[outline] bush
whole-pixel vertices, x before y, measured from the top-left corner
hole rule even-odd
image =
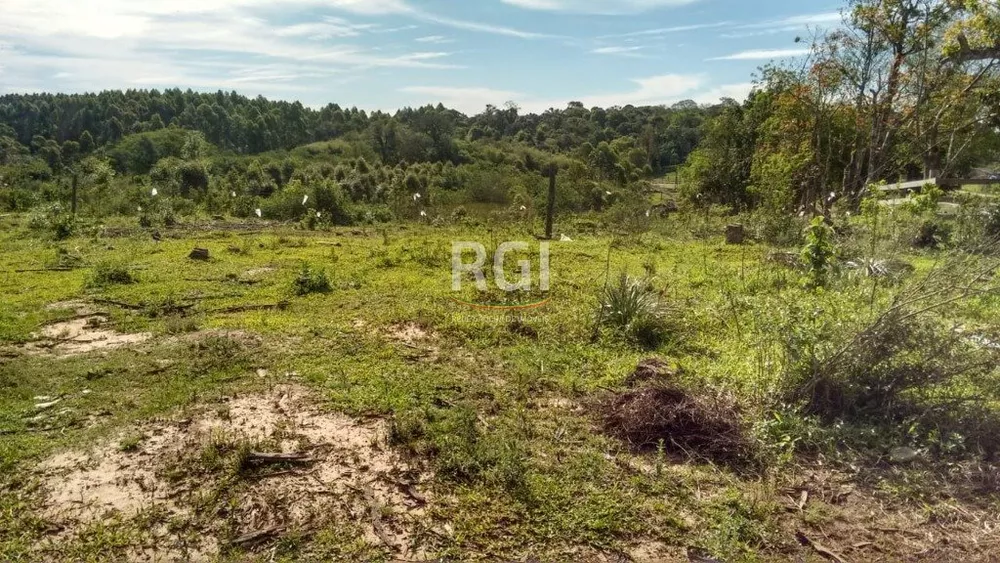
[[[29,228],[40,231],[46,231],[52,234],[56,240],[63,240],[72,236],[76,229],[76,221],[72,213],[65,209],[59,203],[54,203],[33,210],[28,220]]]
[[[813,219],[810,225],[806,230],[806,243],[801,252],[801,256],[807,267],[807,273],[809,277],[809,283],[814,287],[824,287],[827,283],[835,254],[835,249],[832,242],[833,230],[825,222],[825,218],[820,216]]]
[[[523,491],[526,485],[527,455],[523,443],[515,430],[501,421],[496,428],[485,431],[480,429],[475,409],[465,406],[457,406],[453,408],[403,412],[397,415],[390,428],[390,440],[393,444],[407,446],[413,453],[432,456],[435,462],[437,476],[457,482],[482,482],[498,486],[510,491]]]
[[[977,446],[991,447],[1000,446],[998,436],[966,426],[967,421],[982,417],[972,409],[982,401],[996,401],[998,386],[996,366],[1000,358],[1000,352],[950,327],[934,313],[988,289],[982,269],[965,271],[946,264],[927,277],[913,282],[912,289],[901,291],[881,313],[868,320],[853,322],[832,319],[817,323],[803,323],[801,314],[794,314],[786,333],[792,336],[786,343],[790,375],[787,401],[801,406],[803,413],[826,423],[872,424],[886,429],[923,428],[937,435],[954,431],[968,437],[976,433]],[[976,421],[974,427],[983,428],[989,426]]]
[[[294,283],[294,288],[296,295],[302,296],[314,293],[329,293],[332,288],[329,280],[324,270],[316,270],[311,268],[309,264],[304,264],[297,277]]]
[[[667,339],[668,326],[664,318],[664,308],[659,297],[648,280],[639,280],[622,273],[615,284],[610,285],[604,289],[600,298],[600,308],[598,312],[599,324],[606,325],[616,329],[619,334],[635,342],[646,349],[656,349]]]
[[[920,248],[936,248],[947,243],[950,239],[952,229],[950,225],[935,219],[926,219],[920,223],[917,233],[912,242],[913,246]]]
[[[615,284],[610,285],[604,289],[601,298],[601,318],[603,323],[619,329],[626,329],[630,327],[637,321],[648,318],[660,316],[660,304],[658,296],[654,293],[648,281],[635,279],[622,272]]]
[[[119,262],[106,261],[102,261],[95,266],[90,285],[94,287],[100,287],[112,285],[123,285],[132,284],[138,281],[127,265]]]

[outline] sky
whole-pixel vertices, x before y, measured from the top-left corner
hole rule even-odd
[[[670,104],[687,99],[713,104],[723,97],[745,99],[757,68],[771,61],[800,62],[811,35],[839,24],[841,2],[822,0],[0,0],[0,93],[41,92],[90,92],[108,89],[181,87],[204,91],[222,90],[301,102],[315,108],[334,102],[346,107],[385,111],[440,102],[471,115],[481,112],[487,104],[517,103],[524,111],[539,112],[575,101],[591,106]]]

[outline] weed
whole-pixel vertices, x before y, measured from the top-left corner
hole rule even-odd
[[[196,375],[209,375],[217,373],[233,373],[247,369],[251,362],[251,356],[247,346],[240,339],[227,335],[207,335],[191,345],[194,360],[191,371]]]
[[[314,293],[329,293],[332,289],[331,283],[326,274],[325,270],[313,268],[307,263],[302,266],[294,282],[294,290],[296,295],[303,296]]]
[[[806,263],[809,283],[812,287],[826,287],[836,252],[832,242],[833,230],[825,223],[825,218],[820,216],[813,219],[806,231],[806,242],[801,253],[802,260]]]
[[[102,287],[114,285],[125,285],[137,283],[137,278],[132,272],[127,264],[115,261],[100,261],[94,268],[90,282],[91,287]]]
[[[194,332],[200,328],[196,318],[177,315],[168,316],[165,322],[165,330],[167,334],[176,335]]]
[[[650,317],[655,317],[660,314],[661,308],[659,297],[645,280],[638,280],[630,277],[626,274],[622,273],[615,284],[608,286],[603,292],[601,300],[602,319],[607,324],[618,329],[627,330],[637,320]]]
[[[646,349],[655,349],[666,340],[668,327],[664,317],[665,310],[658,295],[653,289],[648,280],[639,280],[622,273],[616,282],[604,289],[601,296],[598,314],[599,323],[610,326],[615,329],[622,335],[636,342]]]
[[[140,445],[146,438],[145,436],[139,433],[133,433],[127,435],[120,440],[118,447],[119,451],[124,452],[133,452],[138,450]]]

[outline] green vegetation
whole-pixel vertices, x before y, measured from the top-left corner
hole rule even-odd
[[[177,90],[0,96],[0,493],[0,559],[70,561],[148,558],[172,560],[675,560],[984,560],[993,556],[1000,443],[1000,205],[990,188],[954,191],[929,184],[909,195],[883,189],[900,178],[962,174],[1000,161],[996,6],[990,2],[851,1],[844,29],[815,39],[810,64],[797,69],[766,68],[749,100],[708,106],[568,108],[525,116],[512,104],[469,117],[439,105],[388,114]],[[492,258],[504,241],[532,241],[507,263],[538,270],[550,170],[557,171],[550,288],[501,292],[492,285],[501,272],[486,269],[490,289],[452,291],[451,243],[478,240]]]

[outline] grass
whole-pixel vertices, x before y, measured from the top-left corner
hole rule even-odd
[[[799,273],[764,260],[774,249],[762,244],[726,246],[717,228],[660,224],[628,243],[603,234],[578,235],[572,222],[564,226],[575,242],[551,244],[552,289],[545,307],[521,313],[515,325],[507,316],[455,304],[448,256],[452,240],[480,240],[490,249],[503,240],[532,240],[523,225],[469,224],[459,227],[399,226],[380,231],[305,232],[278,226],[247,234],[219,228],[181,229],[157,242],[143,235],[79,236],[57,244],[73,248],[82,266],[72,270],[13,273],[51,261],[56,245],[29,232],[17,216],[0,231],[0,339],[10,351],[0,361],[0,560],[38,558],[35,546],[50,535],[32,469],[53,453],[113,439],[123,453],[139,449],[147,436],[135,428],[239,392],[253,392],[289,380],[308,386],[329,411],[390,421],[389,447],[433,473],[426,485],[434,494],[422,523],[431,554],[460,559],[585,559],[657,544],[675,554],[690,544],[726,561],[792,559],[795,550],[781,491],[817,451],[831,460],[864,460],[868,454],[837,447],[850,428],[830,426],[792,414],[774,423],[784,389],[788,346],[823,346],[814,335],[856,322],[889,303],[895,287],[863,276],[833,275],[826,289],[807,289]],[[655,355],[670,358],[679,386],[732,396],[772,464],[761,474],[745,475],[686,457],[670,448],[640,454],[600,431],[590,403],[608,390],[619,391],[639,360]],[[46,323],[70,317],[74,311],[45,308],[56,301],[96,300],[130,306],[102,305],[116,331],[154,333],[149,344],[70,357],[23,353],[18,346]],[[592,341],[608,272],[644,279],[640,301],[665,299],[684,314],[681,337],[620,337],[606,328]],[[271,544],[282,559],[392,560],[362,520],[320,522],[309,533],[288,535]],[[104,521],[63,540],[66,551],[45,553],[54,560],[100,559],[150,539],[142,533],[155,513]],[[1000,310],[1000,297],[984,293],[940,312],[942,320],[975,332],[987,329]],[[922,448],[934,447],[932,434],[901,426],[899,431],[867,438],[875,452],[906,443]],[[202,456],[199,471],[232,471],[241,445],[221,442]],[[814,505],[797,522],[803,526],[826,526],[824,505]],[[935,264],[934,250],[905,255],[919,274]],[[34,396],[63,397],[59,408],[36,416]],[[412,341],[395,335],[396,328],[411,322],[425,331]],[[192,247],[208,248],[215,260],[197,263],[186,258]],[[467,282],[457,299],[468,302],[488,301]],[[220,555],[233,560],[257,556],[238,547]],[[183,314],[153,314],[166,304],[186,307]],[[536,291],[513,301],[538,302]],[[228,479],[253,478],[236,470]]]

